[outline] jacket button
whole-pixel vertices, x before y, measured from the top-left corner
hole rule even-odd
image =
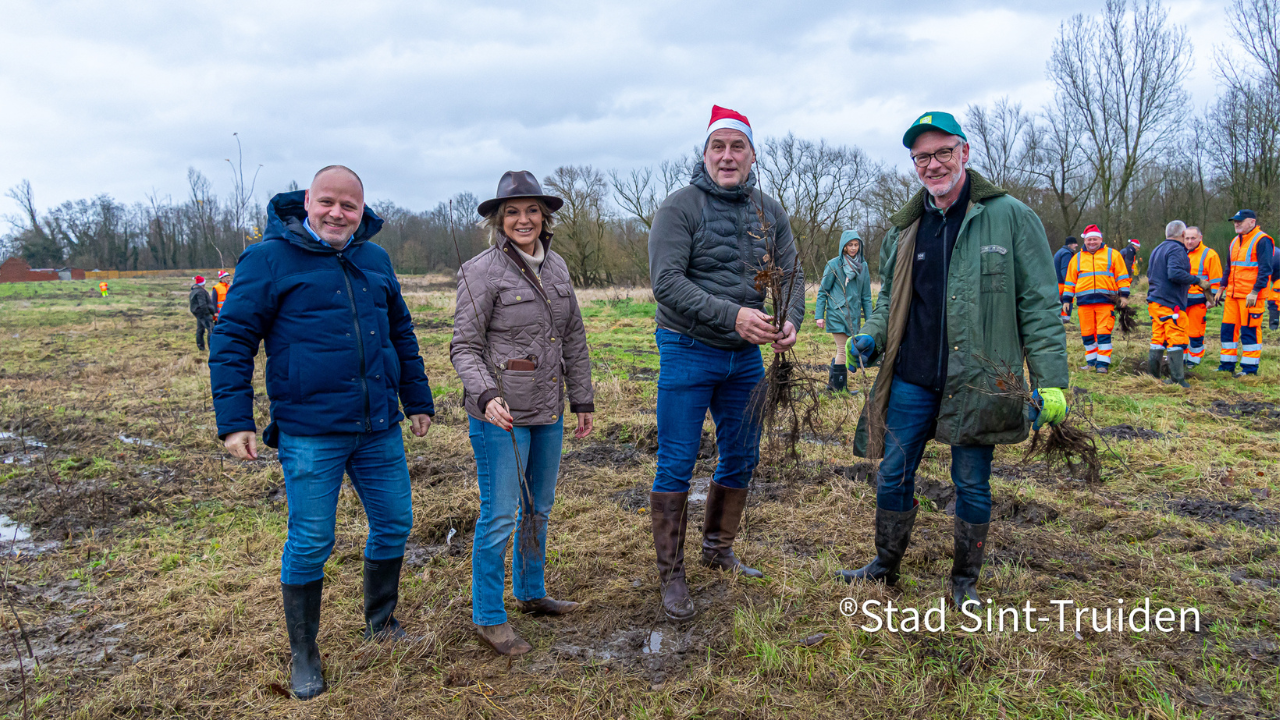
[[[960,349],[959,346],[955,346],[954,349],[954,350],[958,351]]]
[[[350,337],[350,333],[349,332],[345,334],[347,335],[345,336]]]
[[[516,299],[517,301],[521,301],[522,299],[522,297],[518,295],[517,294]]]
[[[367,286],[366,288],[362,288],[362,291],[367,292]]]
[[[554,382],[558,379],[554,376],[550,379]]]
[[[379,419],[379,423],[381,423],[385,422],[385,419]]]
[[[352,382],[356,382],[357,378],[353,377],[351,380]]]
[[[380,379],[381,377],[380,375],[376,375],[375,378],[376,379]]]
[[[551,419],[554,423],[557,419],[557,415],[552,415],[551,418]]]
[[[374,335],[375,333],[375,331],[371,330],[370,333],[370,335]]]
[[[956,298],[956,295],[952,295],[951,298],[953,300],[957,299]]]
[[[550,340],[551,342],[555,342],[555,338],[553,337],[551,337]]]

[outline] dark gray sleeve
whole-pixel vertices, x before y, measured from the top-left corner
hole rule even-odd
[[[798,254],[788,217],[780,205],[776,205],[774,215],[776,258],[777,265],[785,271],[790,271],[794,268],[790,301],[790,306],[787,311],[787,320],[791,321],[798,332],[805,316],[805,291],[803,267],[799,261]]]
[[[697,219],[689,207],[689,193],[677,193],[666,199],[655,215],[648,241],[652,290],[657,302],[680,315],[716,329],[725,334],[734,333],[739,305],[711,294],[694,283],[687,277]]]

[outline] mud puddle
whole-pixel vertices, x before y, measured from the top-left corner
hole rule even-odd
[[[1257,508],[1247,504],[1240,504],[1224,501],[1193,497],[1186,497],[1169,501],[1168,507],[1171,512],[1206,523],[1217,524],[1238,522],[1248,527],[1265,530],[1272,529],[1280,523],[1280,512]]]
[[[1100,428],[1096,431],[1099,436],[1120,440],[1154,440],[1166,438],[1166,434],[1141,427],[1137,427],[1127,424],[1122,424]]]
[[[1280,430],[1280,405],[1267,402],[1243,401],[1236,403],[1231,403],[1221,400],[1215,400],[1208,409],[1210,413],[1223,417],[1228,417],[1246,420],[1256,429],[1271,430]]]
[[[701,657],[706,652],[707,638],[695,627],[684,628],[664,622],[650,627],[629,626],[615,631],[601,639],[593,641],[583,634],[562,638],[551,647],[552,656],[563,661],[567,659],[615,666],[628,670],[644,670],[653,682],[662,682],[667,676],[684,668],[688,661]]]

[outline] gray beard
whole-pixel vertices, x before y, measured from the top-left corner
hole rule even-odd
[[[928,192],[935,198],[937,198],[945,196],[954,190],[963,180],[965,176],[965,168],[962,166],[956,173],[952,175],[950,184],[942,192],[936,193],[931,190]]]

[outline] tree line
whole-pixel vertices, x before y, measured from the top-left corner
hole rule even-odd
[[[1011,97],[968,107],[961,118],[971,145],[971,165],[1038,213],[1055,248],[1088,224],[1098,224],[1110,244],[1120,248],[1127,238],[1139,238],[1144,256],[1159,242],[1166,221],[1177,218],[1202,227],[1208,243],[1223,252],[1232,230],[1223,219],[1242,206],[1256,210],[1264,229],[1274,226],[1280,206],[1280,0],[1229,0],[1227,25],[1236,34],[1213,53],[1220,94],[1203,113],[1192,108],[1184,84],[1193,60],[1187,29],[1171,23],[1160,0],[1108,0],[1100,15],[1076,15],[1061,23],[1046,70],[1056,92],[1044,107],[1028,109]],[[20,211],[8,217],[12,229],[0,246],[0,253],[21,255],[33,265],[131,270],[226,266],[261,235],[266,213],[235,165],[232,192],[218,197],[204,174],[188,170],[188,197],[126,204],[104,195],[38,212],[31,186],[25,181],[7,192]],[[761,186],[786,208],[807,274],[815,278],[845,229],[857,229],[865,240],[869,263],[876,269],[878,249],[894,213],[920,188],[913,172],[869,157],[861,148],[786,135],[759,140],[756,170]],[[697,151],[652,166],[622,171],[575,165],[561,166],[543,179],[544,189],[566,200],[556,219],[556,247],[579,285],[644,284],[648,281],[647,235],[657,208],[668,194],[686,184],[700,157]],[[485,247],[488,239],[474,221],[475,195],[463,192],[429,210],[415,211],[385,201],[370,204],[386,222],[378,239],[402,274],[450,270]]]

